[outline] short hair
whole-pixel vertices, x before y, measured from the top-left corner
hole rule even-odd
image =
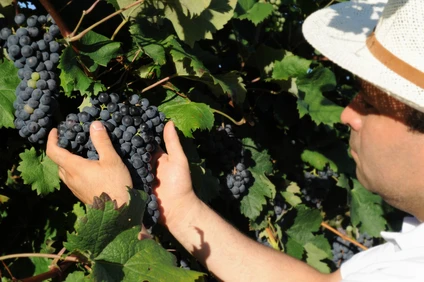
[[[392,105],[392,109],[398,112],[395,117],[403,122],[408,128],[411,132],[422,133],[424,134],[424,112],[422,112],[409,106],[393,97],[380,88],[362,79],[358,78],[356,79],[358,91],[365,91],[369,94],[381,96],[382,95],[389,96],[396,100],[397,104],[402,105],[401,107]]]

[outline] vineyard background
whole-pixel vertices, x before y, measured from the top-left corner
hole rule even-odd
[[[334,253],[334,243],[344,239],[361,242],[360,248],[345,241],[352,253],[360,251],[361,247],[379,244],[381,230],[398,230],[403,214],[382,202],[381,198],[365,190],[355,178],[355,165],[348,153],[348,128],[340,123],[340,113],[355,94],[354,77],[331,63],[314,50],[301,35],[302,22],[312,12],[327,5],[343,1],[275,0],[174,0],[37,1],[33,2],[2,0],[0,4],[0,27],[16,27],[13,20],[16,13],[45,15],[49,12],[60,28],[63,39],[58,40],[62,47],[58,71],[60,78],[59,108],[54,117],[55,126],[70,113],[78,112],[102,91],[135,93],[147,99],[176,124],[190,165],[194,188],[199,197],[241,231],[253,239],[304,261],[323,272],[329,272],[339,267],[343,259]],[[2,261],[0,268],[2,281],[27,278],[22,281],[41,281],[46,278],[56,281],[140,281],[148,276],[145,272],[131,270],[125,266],[129,261],[152,268],[154,272],[149,281],[214,281],[213,276],[193,259],[163,227],[155,224],[151,229],[154,239],[135,242],[147,197],[142,191],[133,195],[130,206],[117,211],[105,197],[95,206],[83,206],[59,180],[56,166],[45,156],[45,144],[32,144],[20,136],[15,128],[13,103],[19,82],[16,69],[3,48],[0,70],[0,254]],[[224,176],[230,172],[209,154],[207,145],[219,128],[229,124],[244,148],[244,162],[254,179],[247,192],[237,200],[229,196]],[[119,224],[108,238],[91,238],[87,241],[82,236],[94,229],[106,231],[117,222],[124,222],[132,217],[134,224]],[[112,260],[103,251],[117,248],[122,244],[127,260],[114,262],[114,267],[106,265]],[[111,210],[112,215],[100,226],[95,224],[95,218]],[[36,254],[60,254],[66,260]],[[99,249],[92,249],[93,242],[101,243]]]

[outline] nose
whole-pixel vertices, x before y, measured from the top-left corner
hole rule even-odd
[[[352,106],[352,102],[344,109],[341,115],[341,122],[346,125],[350,127],[351,129],[355,131],[359,131],[362,125],[362,115],[355,110]]]

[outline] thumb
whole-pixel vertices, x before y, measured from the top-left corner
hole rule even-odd
[[[167,151],[169,158],[174,159],[186,159],[186,157],[183,150],[177,133],[173,122],[169,121],[165,126],[164,131],[164,140]]]
[[[109,160],[117,156],[117,154],[114,147],[113,146],[107,131],[103,124],[99,121],[93,121],[90,127],[90,134],[92,142],[97,151],[99,155],[99,159],[102,160]]]

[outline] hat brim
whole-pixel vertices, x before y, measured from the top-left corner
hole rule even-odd
[[[333,62],[363,79],[377,86],[390,95],[404,103],[420,111],[424,111],[424,90],[390,70],[371,54],[366,45],[366,40],[368,36],[374,29],[382,13],[387,0],[371,0],[367,1],[352,1],[339,3],[317,11],[309,16],[305,21],[303,25],[303,33],[307,41],[316,49]]]

